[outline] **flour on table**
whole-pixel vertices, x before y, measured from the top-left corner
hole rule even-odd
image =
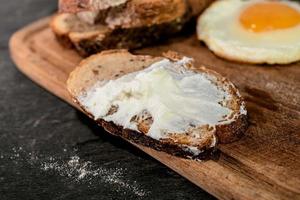
[[[21,160],[29,163],[30,165],[37,166],[43,171],[48,172],[53,172],[58,174],[63,177],[70,179],[70,181],[74,181],[79,183],[82,182],[89,184],[94,184],[95,181],[99,181],[106,184],[116,187],[117,192],[130,193],[138,197],[143,197],[147,196],[150,192],[143,189],[138,185],[136,181],[129,181],[124,178],[124,174],[126,174],[126,169],[120,168],[106,168],[101,166],[97,166],[90,161],[85,161],[76,155],[72,156],[66,160],[62,158],[58,158],[53,156],[47,156],[35,153],[36,152],[27,152],[21,147],[17,148],[13,148],[12,153],[5,155],[1,154],[0,159],[4,159],[8,158],[16,163]],[[67,149],[63,149],[63,152],[67,153]]]
[[[76,181],[88,181],[97,178],[99,178],[101,182],[112,185],[119,186],[120,190],[124,190],[129,191],[138,196],[141,197],[145,196],[148,192],[145,191],[138,186],[136,182],[130,183],[123,178],[125,170],[121,168],[113,169],[108,169],[100,167],[96,168],[91,161],[81,161],[79,156],[73,156],[66,162],[57,161],[52,158],[45,162],[41,166],[42,171],[48,171],[52,170],[58,173],[62,176],[71,178]]]

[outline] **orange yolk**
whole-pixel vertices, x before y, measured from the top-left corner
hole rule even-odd
[[[291,28],[300,24],[300,12],[297,10],[285,4],[278,2],[264,2],[262,3],[257,3],[250,6],[243,11],[240,16],[240,21],[244,28],[251,31],[256,32],[260,32]]]

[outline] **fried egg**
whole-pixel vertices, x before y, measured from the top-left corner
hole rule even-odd
[[[205,42],[209,49],[219,56],[231,60],[253,63],[284,64],[295,62],[300,60],[300,2],[284,0],[280,1],[273,0],[219,0],[214,3],[199,17],[197,27],[197,33],[198,37],[201,41]]]

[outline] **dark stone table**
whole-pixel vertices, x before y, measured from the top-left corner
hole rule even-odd
[[[15,0],[7,1],[1,0],[0,15],[0,110],[0,200],[11,199],[90,199],[173,199],[214,199],[213,197],[166,167],[129,144],[120,139],[110,136],[86,117],[30,81],[16,69],[10,58],[8,48],[8,41],[11,34],[23,26],[39,18],[53,13],[56,9],[56,0]]]

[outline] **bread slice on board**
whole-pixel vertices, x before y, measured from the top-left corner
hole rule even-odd
[[[72,13],[77,15],[81,20],[90,24],[100,23],[106,25],[111,28],[119,27],[126,28],[130,28],[144,26],[151,26],[156,24],[160,24],[174,20],[174,19],[182,16],[186,13],[189,6],[185,0],[163,0],[165,1],[157,0],[120,0],[116,1],[108,0],[101,0],[95,1],[87,1],[88,5],[82,6],[84,5],[80,5],[79,12],[77,8],[71,9],[63,9],[65,8],[69,8],[76,4],[72,1],[60,1],[60,13]],[[80,9],[84,8],[84,11],[80,11]],[[80,0],[79,3],[84,4]]]
[[[75,14],[67,13],[62,13],[57,15],[52,19],[51,24],[52,29],[59,41],[60,41],[68,47],[74,47],[81,55],[85,56],[109,49],[123,49],[121,48],[134,49],[138,48],[164,40],[173,35],[181,31],[183,27],[190,17],[188,12],[189,8],[184,0],[174,0],[172,6],[161,3],[157,6],[156,10],[160,10],[163,12],[152,12],[152,7],[137,7],[143,15],[143,17],[137,17],[133,16],[129,13],[116,13],[121,16],[112,17],[110,24],[119,23],[123,25],[111,27],[100,23],[90,24],[83,21]],[[122,23],[117,19],[123,19]]]
[[[98,12],[102,16],[106,16],[113,12],[116,12],[116,10],[121,11],[128,9],[134,8],[136,3],[143,4],[142,7],[151,7],[155,8],[155,4],[156,5],[160,3],[167,4],[173,3],[169,0],[163,0],[165,1],[157,0],[59,0],[59,11],[65,13],[65,12],[72,13],[84,12],[88,11],[93,12]],[[193,16],[198,16],[210,3],[215,0],[186,0],[192,9]]]
[[[119,124],[113,120],[107,120],[107,117],[112,117],[123,111],[121,104],[117,105],[111,105],[103,117],[96,117],[98,111],[91,110],[85,100],[91,93],[95,91],[95,87],[103,87],[110,82],[114,82],[134,73],[139,73],[163,62],[171,63],[172,69],[174,64],[174,70],[179,66],[183,59],[188,59],[173,52],[169,52],[160,57],[155,57],[140,55],[133,55],[125,50],[110,50],[94,55],[82,61],[76,69],[71,74],[67,82],[67,87],[74,101],[93,119],[101,126],[110,133],[128,140],[135,143],[144,145],[180,157],[196,159],[204,159],[208,157],[218,143],[227,143],[232,142],[240,138],[247,127],[247,120],[245,106],[243,101],[236,87],[230,82],[219,74],[204,67],[195,67],[190,60],[183,66],[188,74],[199,75],[208,81],[209,86],[228,95],[219,97],[223,101],[213,102],[215,101],[206,102],[200,109],[206,109],[206,106],[212,105],[217,106],[230,111],[227,116],[222,116],[222,120],[215,124],[188,124],[189,128],[182,132],[174,132],[164,129],[164,137],[158,139],[152,135],[151,131],[157,122],[162,122],[163,118],[146,109],[142,110],[133,116],[127,116],[131,123],[135,124],[136,128],[124,128],[125,125]],[[178,105],[173,103],[179,102],[170,97],[174,94],[171,92],[167,105],[172,105],[178,108],[174,111],[180,114],[185,112],[184,108],[188,109],[189,104],[187,105],[182,104]],[[160,89],[154,90],[154,94],[163,88],[163,82],[153,82],[148,83],[152,86],[154,83],[159,84]],[[207,92],[203,92],[202,96],[208,96],[212,92],[208,90]],[[138,105],[129,107],[128,113]],[[166,81],[166,85],[170,84],[174,87],[174,83]],[[204,91],[210,88],[205,87],[199,90]],[[205,116],[202,111],[198,116]],[[182,68],[177,72],[182,74]],[[98,99],[105,98],[108,96],[102,96]],[[134,95],[128,97],[135,99]],[[166,94],[171,91],[165,91]],[[221,113],[215,113],[217,116]],[[176,100],[181,98],[180,95]],[[171,116],[177,117],[175,114]],[[197,82],[192,83],[197,85]],[[96,102],[99,102],[97,97]],[[184,101],[185,103],[191,101]],[[214,118],[216,116],[209,116]],[[182,124],[177,122],[176,124]]]
[[[196,0],[168,0],[164,1],[158,0],[128,0],[123,4],[118,1],[113,4],[109,4],[110,0],[88,1],[81,1],[61,0],[60,5],[62,11],[71,11],[76,13],[60,13],[53,18],[51,25],[53,31],[60,42],[70,48],[75,48],[81,55],[85,56],[97,53],[103,50],[112,49],[134,49],[154,44],[160,41],[166,40],[170,37],[180,32],[188,21],[192,18],[193,14],[197,14],[210,4],[211,0],[206,0],[202,1]],[[79,9],[74,9],[78,5],[86,11],[77,13]],[[97,8],[95,4],[106,2]]]

